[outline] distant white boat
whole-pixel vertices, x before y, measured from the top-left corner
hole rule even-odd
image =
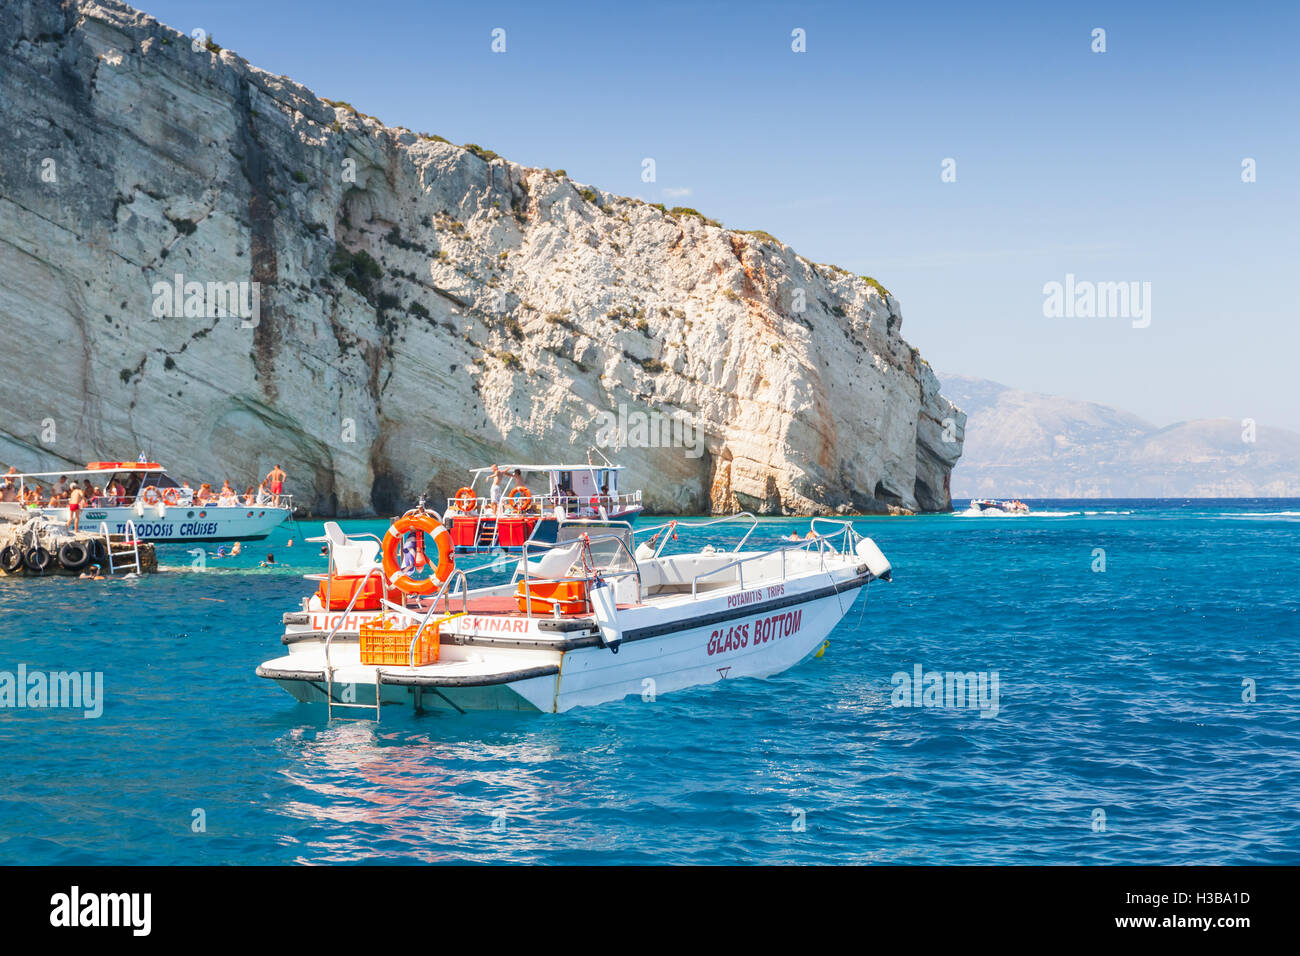
[[[1023,514],[1029,514],[1031,509],[1025,504],[1018,500],[972,499],[970,503],[970,510],[982,513]]]

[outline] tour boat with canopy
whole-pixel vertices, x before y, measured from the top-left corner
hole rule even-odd
[[[890,564],[871,539],[857,535],[850,522],[816,518],[801,541],[762,549],[746,546],[758,521],[750,514],[692,523],[679,520],[637,531],[626,521],[597,530],[562,524],[556,542],[524,541],[521,558],[458,569],[450,532],[437,515],[416,508],[394,522],[383,536],[344,533],[333,521],[325,524],[327,572],[309,576],[317,590],[283,618],[285,655],[258,666],[257,675],[273,680],[299,701],[326,703],[328,716],[353,707],[378,720],[382,703],[413,705],[416,709],[562,711],[639,695],[644,697],[729,679],[772,676],[824,651],[830,634],[873,579],[891,580]],[[741,522],[742,537],[729,549],[707,545],[694,552],[675,552],[678,529],[715,527],[724,522]],[[467,577],[479,575],[510,579],[471,587]]]
[[[237,504],[220,504],[218,497],[203,504],[195,504],[195,491],[171,478],[160,464],[143,460],[135,462],[91,462],[83,469],[8,474],[0,477],[17,488],[19,501],[0,502],[0,519],[23,521],[37,513],[53,521],[69,522],[72,514],[67,506],[48,507],[47,490],[63,477],[76,481],[87,479],[103,492],[81,504],[80,527],[94,531],[102,525],[110,535],[125,535],[133,540],[159,542],[210,542],[264,539],[292,513],[291,495],[280,495],[249,505],[243,495],[234,496]],[[28,487],[46,488],[41,505],[26,505],[25,497]],[[123,494],[109,494],[109,489],[120,484]]]
[[[492,467],[473,469],[470,482],[447,501],[446,522],[456,552],[468,554],[503,550],[518,554],[526,543],[553,543],[559,539],[559,528],[568,525],[582,526],[589,532],[615,524],[633,522],[642,510],[640,491],[620,494],[618,482],[622,466],[610,464],[536,465],[513,464],[497,466],[501,477],[501,496],[494,502],[491,496]]]

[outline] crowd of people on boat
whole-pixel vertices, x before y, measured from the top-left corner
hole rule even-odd
[[[28,508],[68,508],[75,522],[82,508],[121,507],[131,505],[139,498],[147,505],[161,503],[182,507],[281,507],[286,474],[278,463],[256,487],[248,485],[242,493],[235,491],[228,478],[219,490],[214,490],[211,483],[201,483],[197,490],[184,480],[179,486],[165,487],[146,482],[152,476],[147,472],[129,472],[125,479],[113,474],[104,485],[95,485],[88,476],[79,482],[64,475],[47,487],[35,480],[20,476],[13,466],[0,479],[0,502],[16,502]]]

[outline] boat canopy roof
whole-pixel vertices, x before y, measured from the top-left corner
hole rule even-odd
[[[16,472],[0,474],[0,478],[54,478],[77,475],[101,475],[107,472],[134,472],[161,473],[165,470],[158,463],[90,463],[94,465],[111,465],[111,467],[95,467],[83,469],[65,469],[47,472]]]
[[[585,463],[581,464],[530,465],[526,464],[501,464],[497,466],[500,471],[509,473],[515,470],[530,473],[539,473],[562,472],[585,470],[613,471],[622,470],[625,466],[615,465]],[[490,465],[470,470],[471,474],[478,475],[490,473],[492,469]]]

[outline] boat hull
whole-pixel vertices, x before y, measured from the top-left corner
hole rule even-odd
[[[80,524],[81,530],[96,531],[103,522],[111,534],[128,534],[128,523],[133,522],[139,540],[166,543],[241,541],[264,539],[290,516],[289,509],[266,506],[238,507],[145,505],[142,514],[132,507],[84,508],[81,513]],[[43,509],[40,513],[53,520],[65,522],[69,520],[68,508]]]
[[[340,629],[332,645],[333,680],[328,684],[335,704],[375,705],[376,699],[428,710],[520,710],[556,713],[637,696],[649,702],[664,694],[738,678],[774,676],[815,655],[866,586],[869,576],[855,571],[841,576],[822,575],[801,589],[785,584],[751,590],[754,603],[729,604],[737,597],[724,598],[688,619],[674,618],[672,608],[634,607],[619,614],[625,630],[616,651],[604,645],[593,627],[576,630],[568,637],[542,639],[538,619],[465,617],[459,628],[442,635],[443,661],[420,668],[362,666],[355,636]],[[258,667],[258,675],[274,680],[298,701],[325,703],[328,698],[320,625],[350,627],[354,622],[337,615],[312,614],[298,633],[286,633],[291,654]]]

